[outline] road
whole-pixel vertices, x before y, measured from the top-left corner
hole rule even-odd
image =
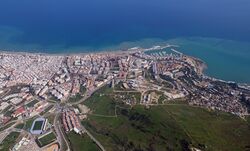
[[[91,97],[94,92],[95,92],[99,89],[106,85],[114,79],[112,79],[108,80],[107,82],[105,82],[100,86],[95,88],[95,89],[88,91],[86,95],[80,100],[76,102],[70,104],[72,105],[76,105],[81,103],[90,97]]]
[[[6,129],[0,132],[0,142],[1,144],[3,140],[12,132],[19,132],[20,133],[24,131],[21,129],[13,128],[17,125],[15,124],[13,124],[13,125]]]
[[[122,107],[118,105],[115,106],[115,111],[114,115],[109,115],[95,114],[91,113],[87,115],[90,115],[102,117],[113,118],[117,118],[118,117],[117,112],[117,108],[123,109],[127,109],[125,110],[130,109],[131,111],[132,107],[131,105],[130,108]]]
[[[61,129],[61,128],[60,124],[61,125],[59,121],[59,118],[60,112],[56,113],[56,116],[55,116],[53,124],[54,124],[54,128],[56,132],[57,136],[57,141],[58,139],[59,144],[61,147],[62,150],[63,142],[65,142],[67,149],[67,151],[70,151],[70,148],[67,140],[66,140],[64,135]]]
[[[99,89],[106,85],[114,79],[111,79],[109,80],[108,81],[103,83],[101,86],[97,87],[96,88],[92,90],[87,92],[87,93],[82,99],[77,102],[73,103],[70,104],[72,105],[76,105],[81,103],[87,99],[92,96],[92,94],[98,90]],[[106,151],[105,149],[97,139],[95,139],[95,138],[82,124],[83,131],[85,131],[90,138],[95,142],[102,151]],[[115,117],[117,116],[113,116],[111,117]]]
[[[60,145],[61,147],[64,140],[64,143],[65,141],[67,147],[67,151],[70,151],[70,147],[67,140],[66,140],[61,128],[59,120],[60,111],[58,111],[58,114],[57,112],[54,120],[54,126],[55,130],[58,135],[58,141]],[[106,82],[104,82],[101,86],[97,87],[96,88],[92,90],[87,92],[85,96],[80,100],[76,102],[68,104],[69,105],[76,105],[81,103],[87,99],[92,96],[92,94],[98,90],[99,89],[108,84],[112,79],[111,79]],[[103,147],[99,141],[94,138],[92,134],[91,134],[83,127],[84,130],[91,139],[99,146],[102,151],[105,151],[104,147]]]
[[[85,131],[90,138],[95,142],[102,151],[107,151],[105,149],[97,139],[95,139],[95,137],[83,126],[82,126],[84,131]]]

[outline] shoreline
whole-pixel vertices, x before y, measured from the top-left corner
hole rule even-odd
[[[105,50],[101,50],[91,51],[91,50],[84,52],[76,52],[68,53],[64,52],[60,53],[55,53],[39,52],[21,51],[14,51],[0,50],[0,53],[13,54],[27,55],[28,54],[33,55],[37,55],[54,56],[66,56],[81,55],[102,54],[112,53],[116,54],[131,53],[141,51],[148,51],[167,48],[168,47],[179,47],[176,45],[166,44],[161,46],[159,45],[154,45],[151,47],[147,48],[143,48],[139,46],[135,47],[132,47],[127,49],[121,50],[122,49],[112,50],[107,49]]]
[[[83,52],[75,53],[77,52],[69,53],[55,53],[39,52],[32,52],[26,51],[28,52],[24,51],[14,51],[16,52],[12,51],[0,50],[0,53],[13,54],[27,55],[28,54],[33,55],[37,55],[52,56],[66,56],[79,55],[94,54],[98,54],[111,53],[109,52],[114,53],[121,53],[126,51],[118,50],[110,51],[106,50],[102,51],[90,52]]]
[[[159,45],[148,48],[135,47],[129,48],[125,50],[105,50],[90,52],[83,52],[75,53],[77,52],[69,53],[44,53],[38,52],[12,51],[0,50],[0,54],[4,54],[29,55],[51,56],[57,56],[61,57],[83,55],[94,55],[99,54],[103,55],[106,54],[110,54],[119,55],[132,53],[136,52],[145,51],[143,52],[154,50],[161,50],[170,47],[180,47],[177,45],[165,44],[165,46],[159,46]],[[200,58],[199,58],[185,54],[180,51],[177,51],[197,61],[201,62],[201,64],[200,66],[202,75],[208,78],[219,81],[227,83],[235,83],[239,86],[243,87],[247,89],[250,89],[250,83],[246,82],[238,82],[231,80],[225,80],[218,78],[212,77],[214,76],[207,75],[205,71],[208,69],[208,66],[205,61],[204,61]]]
[[[119,54],[126,53],[130,53],[138,51],[141,51],[139,50],[131,50],[133,51],[129,50],[106,50],[98,51],[90,52],[92,51],[85,52],[81,52],[77,53],[79,52],[66,53],[62,52],[64,53],[55,53],[39,52],[19,51],[14,51],[16,52],[12,51],[0,50],[0,53],[13,54],[28,55],[26,54],[35,55],[54,56],[67,56],[80,55],[84,55],[99,54],[103,54],[112,53]]]

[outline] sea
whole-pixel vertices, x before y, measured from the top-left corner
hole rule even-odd
[[[198,57],[204,61],[208,67],[205,73],[210,76],[229,81],[234,81],[242,83],[250,83],[250,0],[142,0],[34,0],[0,0],[0,51],[20,52],[60,53],[81,53],[128,49],[132,47],[150,47],[154,45],[169,43],[179,45],[178,50],[186,54]]]

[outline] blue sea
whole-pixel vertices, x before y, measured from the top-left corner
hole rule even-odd
[[[207,63],[208,67],[206,74],[222,79],[227,80],[250,83],[250,0],[142,0],[0,0],[0,50],[11,51],[46,52],[47,53],[69,53],[88,52],[108,50],[123,49],[135,46],[139,46],[144,47],[166,42],[179,44],[180,50],[187,54],[199,57]]]

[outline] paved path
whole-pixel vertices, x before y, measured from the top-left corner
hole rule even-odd
[[[117,118],[118,117],[117,112],[117,108],[126,109],[132,109],[132,106],[129,107],[131,108],[122,107],[118,105],[115,106],[115,111],[114,115],[110,115],[96,114],[90,113],[87,115],[91,115],[101,117],[113,118]]]
[[[102,151],[107,151],[105,149],[97,139],[95,139],[95,137],[83,126],[82,126],[84,131],[85,131],[90,138],[95,142]]]

